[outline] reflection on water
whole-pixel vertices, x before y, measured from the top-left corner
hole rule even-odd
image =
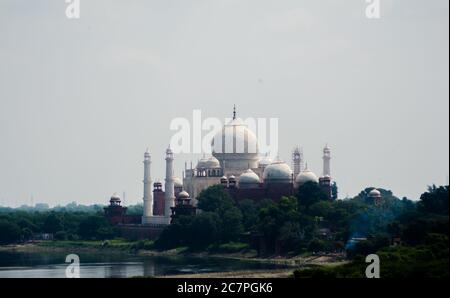
[[[281,265],[263,264],[255,262],[206,257],[148,257],[124,254],[98,253],[79,253],[80,261],[80,274],[82,278],[124,277],[143,276],[159,276],[163,275],[197,273],[227,271],[281,268]],[[34,253],[0,252],[0,278],[64,278],[67,265],[65,262],[66,253],[51,252],[45,253]]]

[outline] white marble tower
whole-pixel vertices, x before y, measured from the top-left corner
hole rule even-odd
[[[331,176],[330,164],[331,156],[331,151],[327,144],[324,148],[323,151],[323,176]]]
[[[165,210],[164,214],[166,218],[171,216],[171,207],[174,207],[174,203],[175,198],[174,191],[173,168],[173,152],[171,148],[169,147],[166,151],[166,168],[165,189]]]
[[[152,183],[150,171],[151,161],[151,157],[148,148],[144,155],[144,168],[143,191],[143,214],[142,223],[145,224],[150,222],[150,217],[154,216],[153,215],[153,196],[151,187]]]

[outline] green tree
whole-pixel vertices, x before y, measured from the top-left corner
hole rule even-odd
[[[79,227],[79,234],[82,238],[87,239],[98,239],[102,240],[113,236],[113,232],[112,228],[107,221],[104,216],[98,215],[90,215],[81,221]]]
[[[31,229],[27,228],[23,228],[21,232],[21,236],[23,240],[28,240],[32,239],[33,235],[33,231]]]
[[[60,231],[56,232],[54,236],[55,240],[67,240],[68,236],[66,232],[64,231]]]
[[[221,243],[238,240],[240,234],[243,232],[242,215],[241,211],[235,206],[231,197],[224,189],[222,185],[214,185],[204,190],[199,194],[198,201],[198,207],[204,212],[213,214],[208,214],[208,218],[199,218],[202,220],[208,221],[209,224],[217,226],[218,236],[213,240]],[[197,223],[197,219],[194,219],[193,225]],[[209,236],[205,239],[210,239]],[[216,218],[218,220],[212,220]]]
[[[333,181],[331,185],[331,197],[334,201],[335,200],[338,198],[338,187],[335,181]]]
[[[279,203],[271,202],[260,208],[258,222],[258,229],[264,236],[269,250],[282,250],[287,248],[288,244],[297,243],[300,238],[302,233],[299,228],[299,216],[297,200],[293,197],[283,197]],[[295,247],[288,247],[291,249],[295,249]]]
[[[242,215],[239,209],[235,207],[234,207],[226,211],[221,219],[219,228],[221,241],[219,242],[226,242],[235,241],[239,240],[239,236],[242,234],[244,230],[242,222]]]
[[[159,249],[169,249],[181,246],[188,245],[191,231],[191,225],[194,218],[193,216],[180,216],[175,218],[171,225],[167,226],[162,232],[158,238],[155,243],[155,247]]]
[[[59,215],[55,212],[51,212],[47,217],[45,220],[43,227],[44,232],[49,233],[55,233],[59,231],[63,230],[63,227],[61,219]]]
[[[20,227],[16,224],[15,223],[4,220],[0,220],[0,244],[7,244],[14,243],[19,241],[21,237],[21,231]]]
[[[324,241],[320,239],[315,238],[311,240],[308,245],[308,250],[312,252],[322,252],[327,251],[327,243]]]
[[[244,228],[247,232],[248,231],[254,230],[257,224],[258,216],[258,208],[255,203],[251,200],[247,199],[243,200],[239,203],[239,209],[241,210]]]
[[[428,191],[422,194],[420,198],[420,202],[418,204],[418,210],[424,213],[432,213],[448,215],[449,213],[449,201],[450,199],[448,189],[449,191],[449,186],[442,186],[438,187],[435,185],[433,185],[428,188]]]
[[[206,248],[209,245],[214,243],[220,239],[221,235],[219,234],[220,228],[220,218],[216,213],[212,212],[203,212],[193,218],[192,224],[190,225],[189,240],[188,244],[191,248],[198,249]]]
[[[327,194],[320,188],[319,184],[318,184],[314,182],[307,182],[299,187],[297,194],[298,204],[301,206],[305,207],[306,211],[312,205],[322,200],[327,200],[328,198]]]
[[[222,185],[214,185],[209,187],[201,192],[198,197],[198,208],[204,211],[209,212],[213,212],[217,213],[221,216],[228,210],[234,207],[234,205],[231,197],[224,189]]]

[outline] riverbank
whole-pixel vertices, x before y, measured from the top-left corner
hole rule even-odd
[[[234,272],[220,272],[208,273],[182,274],[163,276],[177,278],[181,277],[186,278],[192,277],[219,278],[254,277],[291,277],[293,270],[315,266],[334,266],[343,264],[347,262],[342,254],[314,255],[278,256],[258,257],[256,251],[250,250],[244,250],[232,253],[217,253],[204,251],[200,252],[193,252],[184,247],[163,251],[151,249],[146,249],[145,246],[151,246],[151,243],[133,242],[129,242],[121,240],[111,240],[106,243],[103,241],[46,241],[14,245],[0,246],[0,251],[5,251],[29,253],[60,252],[69,253],[110,254],[124,254],[137,256],[164,257],[185,257],[208,258],[217,258],[256,262],[267,264],[281,265],[285,267],[284,269],[240,271]]]
[[[292,278],[294,277],[292,269],[274,269],[272,270],[248,270],[242,271],[224,272],[204,273],[190,274],[186,274],[170,275],[162,276],[159,278]]]

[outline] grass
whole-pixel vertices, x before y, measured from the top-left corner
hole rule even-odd
[[[235,253],[244,251],[249,249],[249,245],[245,243],[235,242],[228,242],[230,243],[226,243],[217,245],[213,245],[207,248],[209,252],[218,253]]]
[[[42,241],[37,243],[38,246],[45,247],[70,248],[85,248],[106,249],[106,248],[122,250],[126,251],[129,250],[135,250],[146,249],[148,250],[153,249],[153,241],[148,240],[132,241],[128,241],[124,239],[114,239],[110,240],[79,240],[75,241],[69,240]]]

